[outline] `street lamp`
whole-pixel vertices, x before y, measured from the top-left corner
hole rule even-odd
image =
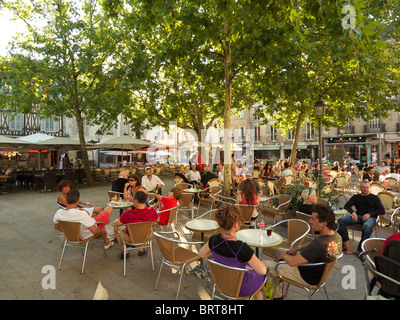
[[[95,134],[95,136],[98,141],[99,143],[102,138],[102,131],[99,129],[98,129]]]
[[[343,138],[344,140],[343,134],[344,136],[345,131],[344,127],[339,127],[338,131],[341,136],[341,159],[344,163],[345,155],[344,145]]]
[[[323,155],[322,150],[323,146],[322,137],[322,118],[325,116],[326,106],[323,101],[322,96],[323,95],[319,95],[319,97],[314,106],[314,108],[315,114],[319,121],[319,172],[319,178],[323,178],[323,172],[322,163]]]

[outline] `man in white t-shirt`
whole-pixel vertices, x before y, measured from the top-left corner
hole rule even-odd
[[[186,176],[192,185],[193,183],[197,184],[200,184],[201,176],[199,171],[197,171],[197,169],[196,164],[192,164],[191,168],[192,168],[186,175]]]
[[[63,232],[58,222],[61,221],[73,222],[77,222],[81,223],[80,238],[82,240],[89,238],[95,235],[103,240],[105,249],[110,248],[114,243],[109,241],[107,237],[107,233],[105,227],[109,222],[110,215],[114,207],[109,206],[103,211],[97,215],[91,216],[87,211],[82,208],[78,208],[79,199],[80,195],[78,190],[70,190],[66,196],[67,200],[67,204],[66,209],[59,209],[56,213],[53,219],[54,225],[54,229]],[[96,225],[97,222],[102,222],[103,224]]]
[[[145,176],[142,177],[142,182],[141,180],[142,185],[146,190],[148,192],[155,192],[158,190],[157,194],[161,194],[161,188],[165,185],[157,175],[152,174],[152,169],[148,166],[145,170]]]

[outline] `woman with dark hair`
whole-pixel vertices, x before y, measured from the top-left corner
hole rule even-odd
[[[266,183],[268,178],[273,176],[273,168],[271,163],[269,162],[268,161],[261,171],[261,177]]]
[[[256,273],[245,273],[239,295],[239,297],[243,297],[252,295],[257,292],[255,296],[257,300],[264,300],[264,290],[259,290],[263,285],[267,271],[266,267],[257,257],[249,246],[236,238],[236,233],[240,228],[242,221],[241,211],[233,205],[219,208],[215,215],[217,222],[224,231],[222,234],[218,234],[211,236],[208,242],[200,249],[199,256],[205,259],[212,257],[217,262],[233,267],[251,269]]]
[[[58,185],[58,188],[61,193],[59,197],[57,199],[57,204],[61,207],[66,208],[67,204],[67,197],[66,199],[67,194],[71,189],[72,182],[69,180],[61,180]],[[89,202],[85,202],[81,200],[79,200],[78,205],[81,204],[86,205],[90,208],[85,208],[86,211],[91,215],[93,214],[94,216],[104,211],[104,207],[93,207],[93,205]]]
[[[124,192],[124,199],[129,200],[129,198],[132,198],[133,199],[135,193],[140,190],[141,191],[145,191],[143,192],[147,193],[145,189],[143,187],[141,183],[141,180],[138,175],[134,174],[128,176],[128,182],[125,184],[123,194]]]
[[[241,187],[237,192],[236,204],[250,205],[257,206],[259,205],[259,199],[257,195],[255,186],[252,180],[248,179],[246,179],[241,183]],[[253,221],[257,218],[258,214],[258,212],[256,208],[255,207],[252,215],[251,220],[252,221]]]

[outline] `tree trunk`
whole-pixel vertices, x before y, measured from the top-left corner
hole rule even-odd
[[[92,174],[91,173],[86,144],[84,136],[83,127],[82,117],[80,113],[81,112],[75,112],[75,116],[78,130],[80,144],[81,146],[82,159],[86,176],[88,186],[92,186],[93,184]],[[76,110],[78,109],[77,107]]]
[[[231,178],[231,135],[230,131],[231,127],[230,121],[231,109],[232,87],[232,81],[231,58],[230,43],[227,39],[224,43],[225,45],[225,94],[224,117],[224,180],[223,191],[225,196],[230,196]],[[224,29],[226,35],[230,34],[229,33],[229,27],[227,22],[225,22]]]
[[[296,128],[295,136],[292,147],[290,158],[290,164],[294,166],[296,158],[298,145],[299,140],[301,127],[303,122],[304,114],[304,108],[302,107],[298,116]]]

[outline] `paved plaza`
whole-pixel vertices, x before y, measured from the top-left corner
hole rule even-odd
[[[58,192],[39,193],[32,190],[19,189],[14,193],[0,195],[1,210],[0,217],[0,299],[5,300],[92,300],[99,280],[106,289],[111,300],[174,300],[176,294],[179,276],[172,272],[170,268],[164,267],[158,289],[153,291],[162,256],[154,240],[153,245],[155,272],[152,271],[150,253],[140,258],[134,250],[127,262],[127,276],[123,277],[123,262],[116,258],[121,249],[116,245],[107,251],[107,259],[103,253],[102,244],[96,241],[90,245],[84,274],[80,273],[83,257],[80,250],[67,247],[61,270],[57,270],[62,248],[63,236],[53,228],[52,218],[57,209],[56,200]],[[330,299],[339,300],[363,300],[365,289],[363,267],[355,255],[344,255],[332,272],[327,282]],[[212,285],[207,286],[204,280],[194,275],[186,275],[183,279],[183,284],[180,296],[180,300],[210,300]],[[78,186],[82,200],[91,202],[96,206],[105,206],[108,202],[107,191],[111,189],[109,183],[90,187]],[[43,279],[54,266],[56,273],[55,288],[46,288],[46,277],[42,286]],[[288,297],[289,300],[308,299],[304,291],[291,287]],[[391,234],[391,229],[378,227],[378,237],[386,237]],[[162,177],[166,184],[163,194],[171,187],[174,181],[170,178]],[[115,221],[119,214],[119,210],[114,209],[110,220]],[[321,292],[315,296],[315,300],[325,300],[325,295]],[[356,232],[353,247],[356,248],[360,232]],[[184,229],[186,235],[190,240],[190,232]],[[180,219],[185,219],[183,212]]]

